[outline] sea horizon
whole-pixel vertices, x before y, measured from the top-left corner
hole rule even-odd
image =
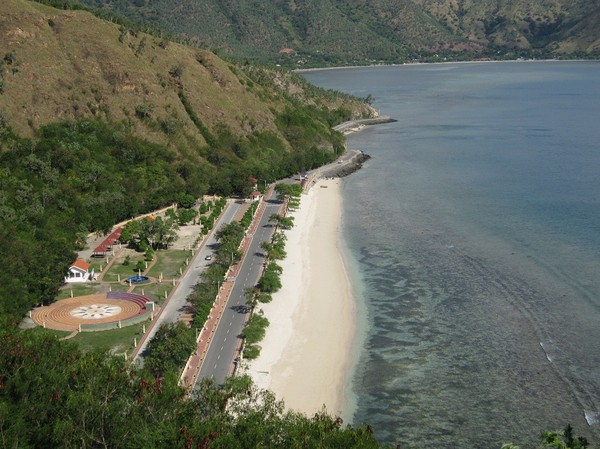
[[[348,137],[348,147],[363,150],[372,157],[360,171],[345,179],[342,187],[344,256],[352,276],[360,315],[350,403],[354,424],[371,423],[378,438],[385,443],[424,447],[497,447],[508,441],[527,447],[535,445],[544,430],[560,430],[570,423],[592,443],[598,443],[597,413],[600,409],[599,387],[600,335],[595,326],[600,315],[599,285],[595,275],[600,268],[600,205],[595,193],[600,190],[595,169],[600,161],[596,123],[600,115],[596,80],[600,67],[595,61],[532,61],[540,64],[516,64],[512,62],[452,63],[346,68],[342,71],[313,71],[302,74],[312,83],[363,97],[373,95],[375,108],[399,122],[369,127]]]

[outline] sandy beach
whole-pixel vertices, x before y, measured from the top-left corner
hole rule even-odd
[[[320,410],[324,405],[329,413],[343,416],[347,383],[347,373],[351,359],[351,347],[354,336],[356,318],[351,286],[339,247],[341,212],[340,179],[318,181],[307,194],[302,196],[300,209],[291,213],[295,220],[293,230],[285,231],[287,238],[286,246],[287,258],[279,263],[283,267],[282,289],[273,296],[273,302],[259,306],[270,322],[259,358],[248,363],[248,373],[259,387],[273,391],[278,399],[284,400],[287,408],[310,414]]]

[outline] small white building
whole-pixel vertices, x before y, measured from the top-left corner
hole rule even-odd
[[[78,258],[69,268],[68,274],[64,279],[65,282],[70,283],[86,282],[94,277],[94,270],[90,271],[89,272],[90,264]]]
[[[251,201],[253,202],[260,201],[260,200],[262,196],[261,192],[257,190],[253,190],[255,191],[251,192]]]

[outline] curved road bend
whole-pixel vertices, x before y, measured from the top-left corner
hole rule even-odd
[[[229,374],[238,344],[238,338],[244,326],[246,315],[243,310],[246,303],[245,292],[246,288],[255,286],[259,278],[265,260],[260,246],[263,241],[270,241],[274,229],[269,222],[269,217],[279,211],[281,204],[275,200],[277,194],[273,193],[266,203],[266,207],[242,262],[223,313],[219,321],[196,380],[200,378],[213,378],[216,384],[221,385]]]
[[[200,275],[206,268],[205,256],[212,254],[217,242],[214,235],[216,231],[224,224],[230,223],[234,218],[241,205],[236,202],[229,202],[221,216],[209,234],[209,237],[191,261],[188,269],[176,285],[175,290],[157,318],[156,318],[144,339],[141,343],[134,359],[139,365],[143,366],[143,360],[148,342],[153,338],[157,330],[162,324],[171,323],[178,321],[187,302],[188,297],[197,283]]]

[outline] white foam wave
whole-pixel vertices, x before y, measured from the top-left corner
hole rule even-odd
[[[545,342],[540,342],[540,346],[541,346],[545,354],[548,361],[552,363],[554,362],[555,358],[555,351],[556,349],[552,341],[549,341]]]
[[[594,426],[600,424],[600,412],[594,411],[584,410],[584,412],[585,418],[589,426]]]

